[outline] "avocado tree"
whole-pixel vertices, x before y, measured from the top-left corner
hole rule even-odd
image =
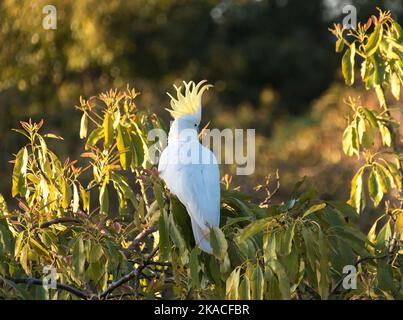
[[[112,90],[88,99],[81,98],[76,108],[82,115],[79,134],[83,142],[83,151],[79,160],[61,159],[51,150],[52,143],[63,143],[63,138],[43,131],[44,123],[23,122],[16,132],[26,137],[27,142],[15,155],[12,179],[12,195],[17,201],[11,206],[0,196],[0,298],[28,299],[332,299],[355,298],[402,298],[401,249],[402,214],[400,204],[401,176],[400,156],[394,143],[398,121],[393,119],[384,94],[389,86],[398,98],[396,76],[401,84],[402,70],[401,29],[388,13],[381,12],[380,17],[371,19],[375,29],[368,35],[369,23],[349,33],[354,40],[350,42],[342,28],[335,25],[334,34],[338,37],[337,49],[346,48],[342,71],[351,85],[353,81],[355,55],[361,55],[365,66],[363,79],[372,78],[370,88],[374,87],[381,100],[380,112],[359,105],[354,99],[348,100],[356,114],[343,136],[343,148],[348,155],[363,155],[366,163],[353,180],[350,202],[318,200],[316,189],[305,178],[297,182],[287,201],[276,204],[275,195],[279,186],[271,179],[256,187],[256,192],[267,192],[265,200],[259,203],[233,186],[230,175],[223,176],[221,187],[221,227],[211,229],[212,256],[203,252],[195,244],[191,230],[191,223],[185,208],[166,188],[151,160],[150,150],[154,145],[147,138],[152,129],[166,130],[166,126],[157,115],[146,112],[136,104],[137,93],[134,89]],[[356,225],[357,216],[365,206],[364,177],[368,176],[369,195],[375,206],[379,205],[389,191],[398,190],[388,200],[385,211],[366,237]],[[343,286],[346,265],[358,268],[358,290],[349,290]],[[385,149],[370,153],[371,148],[376,148],[376,130],[380,131]],[[383,79],[374,78],[379,76],[379,60],[383,67]],[[53,281],[46,270],[54,270]],[[381,219],[387,221],[378,232]]]
[[[403,220],[403,196],[402,181],[403,175],[400,130],[400,122],[396,115],[400,111],[393,107],[393,100],[399,100],[401,86],[403,82],[403,28],[391,17],[391,13],[379,10],[379,17],[373,16],[364,24],[358,24],[357,28],[348,31],[336,24],[331,31],[337,38],[336,51],[344,54],[342,60],[342,71],[346,84],[352,86],[358,77],[366,90],[373,90],[377,96],[378,106],[363,105],[359,98],[351,97],[346,101],[353,111],[343,135],[343,150],[349,156],[356,156],[364,162],[355,175],[352,181],[349,203],[361,214],[369,201],[376,208],[381,206],[383,212],[376,220],[370,230],[367,237],[371,244],[368,248],[372,254],[379,257],[360,266],[361,286],[351,296],[355,298],[402,297],[402,252],[401,247]],[[355,76],[355,62],[360,63],[360,77]]]

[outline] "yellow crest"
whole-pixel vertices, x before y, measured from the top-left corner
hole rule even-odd
[[[171,103],[170,104],[172,109],[165,109],[170,112],[173,118],[177,119],[187,114],[193,115],[197,117],[201,117],[201,97],[204,92],[209,89],[213,85],[205,84],[208,80],[203,80],[196,85],[193,81],[187,82],[183,81],[185,87],[185,91],[182,95],[182,86],[177,87],[174,85],[177,95],[176,100],[171,94],[167,93],[171,99]]]

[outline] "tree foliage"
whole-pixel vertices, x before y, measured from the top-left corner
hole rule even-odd
[[[81,159],[61,161],[50,147],[50,139],[62,144],[63,137],[42,133],[43,123],[23,122],[17,132],[26,137],[27,143],[15,155],[11,194],[17,199],[19,209],[10,209],[0,196],[0,297],[30,299],[157,299],[347,299],[403,298],[401,234],[403,226],[403,212],[401,206],[401,159],[396,141],[398,121],[392,116],[384,95],[388,87],[397,99],[402,77],[402,30],[387,12],[380,12],[380,16],[348,33],[337,25],[332,31],[337,37],[337,51],[345,50],[342,65],[347,84],[355,83],[354,66],[358,54],[362,60],[362,78],[367,88],[376,90],[381,110],[360,106],[353,98],[348,101],[355,113],[343,136],[343,149],[347,155],[363,156],[366,162],[353,177],[350,201],[324,201],[317,198],[317,190],[304,179],[297,182],[287,201],[275,204],[270,181],[256,189],[267,190],[268,195],[263,203],[257,203],[234,187],[229,176],[223,176],[220,228],[212,228],[210,235],[214,255],[208,255],[195,246],[190,221],[185,208],[166,188],[150,161],[148,131],[156,128],[166,130],[166,126],[157,115],[148,113],[136,104],[137,91],[129,88],[123,91],[112,90],[88,99],[81,98],[77,107],[82,116],[79,135],[83,142]],[[380,216],[366,236],[355,224],[365,205],[367,188],[370,200],[378,207],[388,194],[384,215]],[[343,270],[346,265],[354,265],[358,272],[357,290],[347,290],[341,286],[345,276]],[[45,266],[55,267],[57,277],[57,289],[47,289],[42,284]],[[376,144],[377,134],[382,141]]]

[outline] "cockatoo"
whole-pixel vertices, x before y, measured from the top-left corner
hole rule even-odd
[[[190,217],[194,236],[197,245],[205,252],[212,254],[212,248],[210,242],[210,227],[219,226],[220,216],[220,176],[217,161],[213,153],[199,142],[198,131],[201,120],[201,98],[203,93],[211,87],[205,80],[195,85],[193,81],[184,84],[184,94],[181,87],[175,87],[177,96],[176,100],[168,93],[171,99],[171,109],[167,109],[175,120],[171,124],[168,137],[168,144],[161,154],[158,169],[160,175],[165,182],[170,192],[177,196],[179,200],[185,207]]]

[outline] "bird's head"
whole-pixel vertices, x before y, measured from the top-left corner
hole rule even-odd
[[[206,84],[207,80],[202,80],[197,85],[192,81],[188,82],[184,82],[184,93],[181,86],[177,87],[175,86],[177,96],[175,99],[172,95],[168,93],[171,99],[171,109],[167,109],[171,114],[174,120],[171,126],[170,133],[171,137],[175,131],[175,135],[182,133],[186,130],[193,136],[192,132],[195,132],[197,138],[197,133],[201,120],[201,102],[202,94],[213,85]]]

